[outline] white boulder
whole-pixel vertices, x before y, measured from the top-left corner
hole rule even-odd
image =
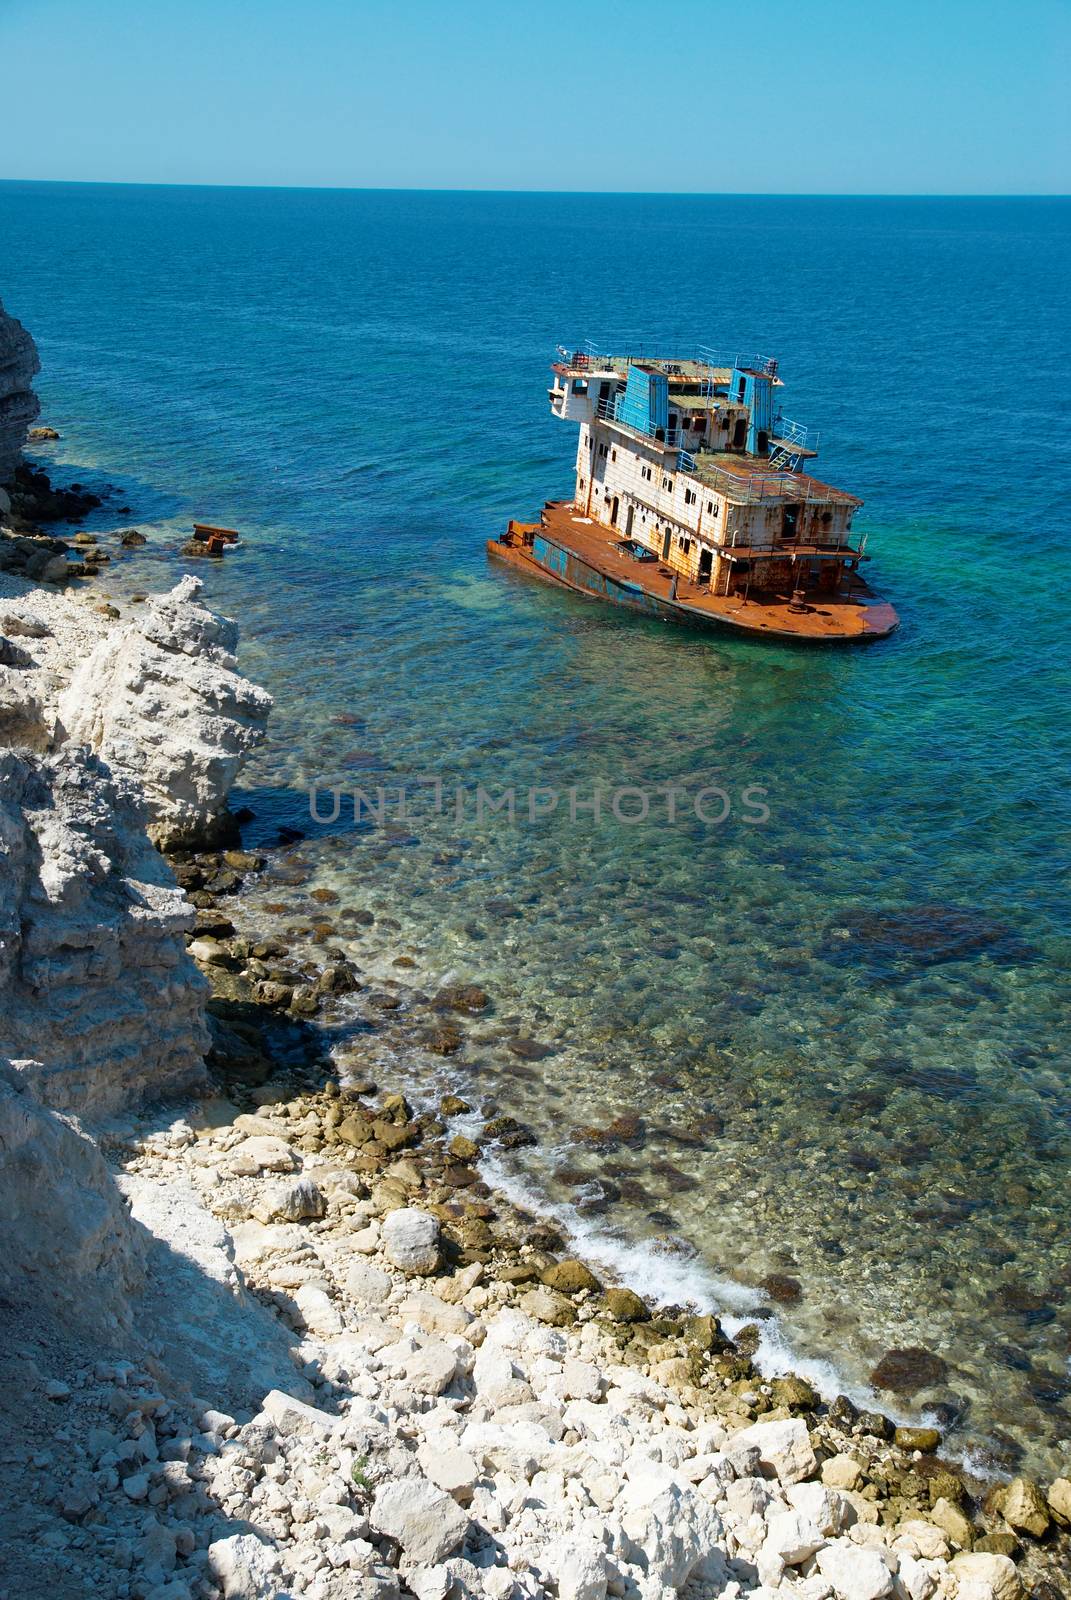
[[[212,1543],[208,1549],[208,1569],[226,1600],[274,1600],[279,1593],[280,1558],[274,1550],[252,1534],[238,1534]]]
[[[386,1484],[377,1493],[369,1516],[373,1528],[397,1541],[409,1562],[433,1566],[452,1553],[464,1541],[470,1521],[452,1497],[425,1479],[413,1477]]]
[[[388,1214],[382,1224],[382,1242],[386,1255],[393,1265],[407,1274],[426,1275],[436,1272],[440,1259],[440,1227],[436,1218],[418,1208],[402,1208]]]
[[[431,1482],[462,1505],[469,1503],[480,1475],[480,1470],[473,1456],[465,1450],[453,1444],[439,1444],[428,1442],[419,1448],[418,1457],[422,1471]]]
[[[798,1417],[786,1419],[754,1424],[737,1433],[730,1442],[733,1451],[749,1446],[757,1447],[763,1468],[776,1475],[783,1485],[795,1484],[809,1478],[817,1469],[817,1462],[804,1421]]]
[[[327,1437],[339,1423],[339,1419],[279,1390],[271,1390],[264,1396],[260,1414],[254,1421],[268,1421],[279,1434],[290,1437]]]
[[[794,1509],[773,1514],[768,1520],[764,1550],[778,1557],[787,1566],[797,1566],[807,1560],[823,1546],[825,1539],[818,1527],[801,1511]]]
[[[984,1552],[961,1552],[955,1555],[951,1563],[951,1571],[959,1583],[958,1593],[962,1600],[1020,1600],[1022,1588],[1014,1563],[1008,1556]]]
[[[650,1585],[661,1585],[663,1589],[679,1589],[701,1566],[722,1564],[718,1561],[725,1536],[720,1516],[709,1502],[676,1482],[663,1486],[662,1474],[656,1470],[648,1477],[641,1473],[631,1478],[622,1497],[622,1529],[628,1545],[628,1558],[642,1569]]]
[[[846,1541],[836,1541],[819,1550],[816,1558],[819,1571],[832,1585],[839,1600],[881,1600],[893,1591],[893,1577],[889,1566],[879,1550],[862,1547]]]
[[[605,1552],[593,1539],[567,1538],[550,1546],[543,1554],[540,1563],[556,1580],[558,1600],[604,1600],[607,1592],[607,1565]]]
[[[845,1495],[818,1482],[804,1482],[787,1486],[786,1498],[793,1507],[804,1515],[828,1538],[840,1533],[857,1519],[854,1509]]]

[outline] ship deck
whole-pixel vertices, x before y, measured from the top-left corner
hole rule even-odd
[[[543,566],[522,543],[525,531],[542,532],[593,570],[616,583],[634,586],[659,603],[665,614],[677,620],[731,626],[740,630],[809,642],[863,641],[885,637],[898,626],[899,619],[893,607],[875,595],[857,572],[839,592],[812,596],[805,610],[793,609],[790,594],[713,595],[709,589],[671,572],[657,561],[641,562],[619,551],[620,535],[586,518],[565,502],[546,505],[541,524],[510,524],[518,538],[489,541],[489,551],[515,567],[581,593],[587,591]]]

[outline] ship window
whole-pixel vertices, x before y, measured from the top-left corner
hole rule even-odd
[[[718,512],[716,505],[712,502],[707,502],[707,511],[709,515],[717,516]]]
[[[831,524],[832,520],[832,513],[829,509],[822,513],[822,523],[827,526]]]
[[[611,451],[611,460],[616,462],[617,458],[617,454],[616,449]]]
[[[578,394],[587,393],[588,389],[588,383],[586,379],[575,378],[572,383],[572,391]]]

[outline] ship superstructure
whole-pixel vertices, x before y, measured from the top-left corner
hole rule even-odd
[[[547,504],[540,525],[514,524],[489,547],[493,553],[574,589],[654,613],[806,638],[872,638],[891,632],[898,620],[893,609],[873,595],[858,571],[866,549],[851,527],[861,500],[814,477],[808,469],[817,453],[817,435],[782,412],[777,361],[761,357],[721,359],[708,352],[680,359],[604,355],[591,348],[559,354],[548,393],[552,414],[579,427],[573,504]]]

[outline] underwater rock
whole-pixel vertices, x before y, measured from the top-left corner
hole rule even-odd
[[[905,1347],[888,1350],[869,1375],[874,1388],[888,1390],[901,1395],[911,1395],[922,1389],[943,1382],[947,1374],[947,1363],[939,1356],[920,1347]]]

